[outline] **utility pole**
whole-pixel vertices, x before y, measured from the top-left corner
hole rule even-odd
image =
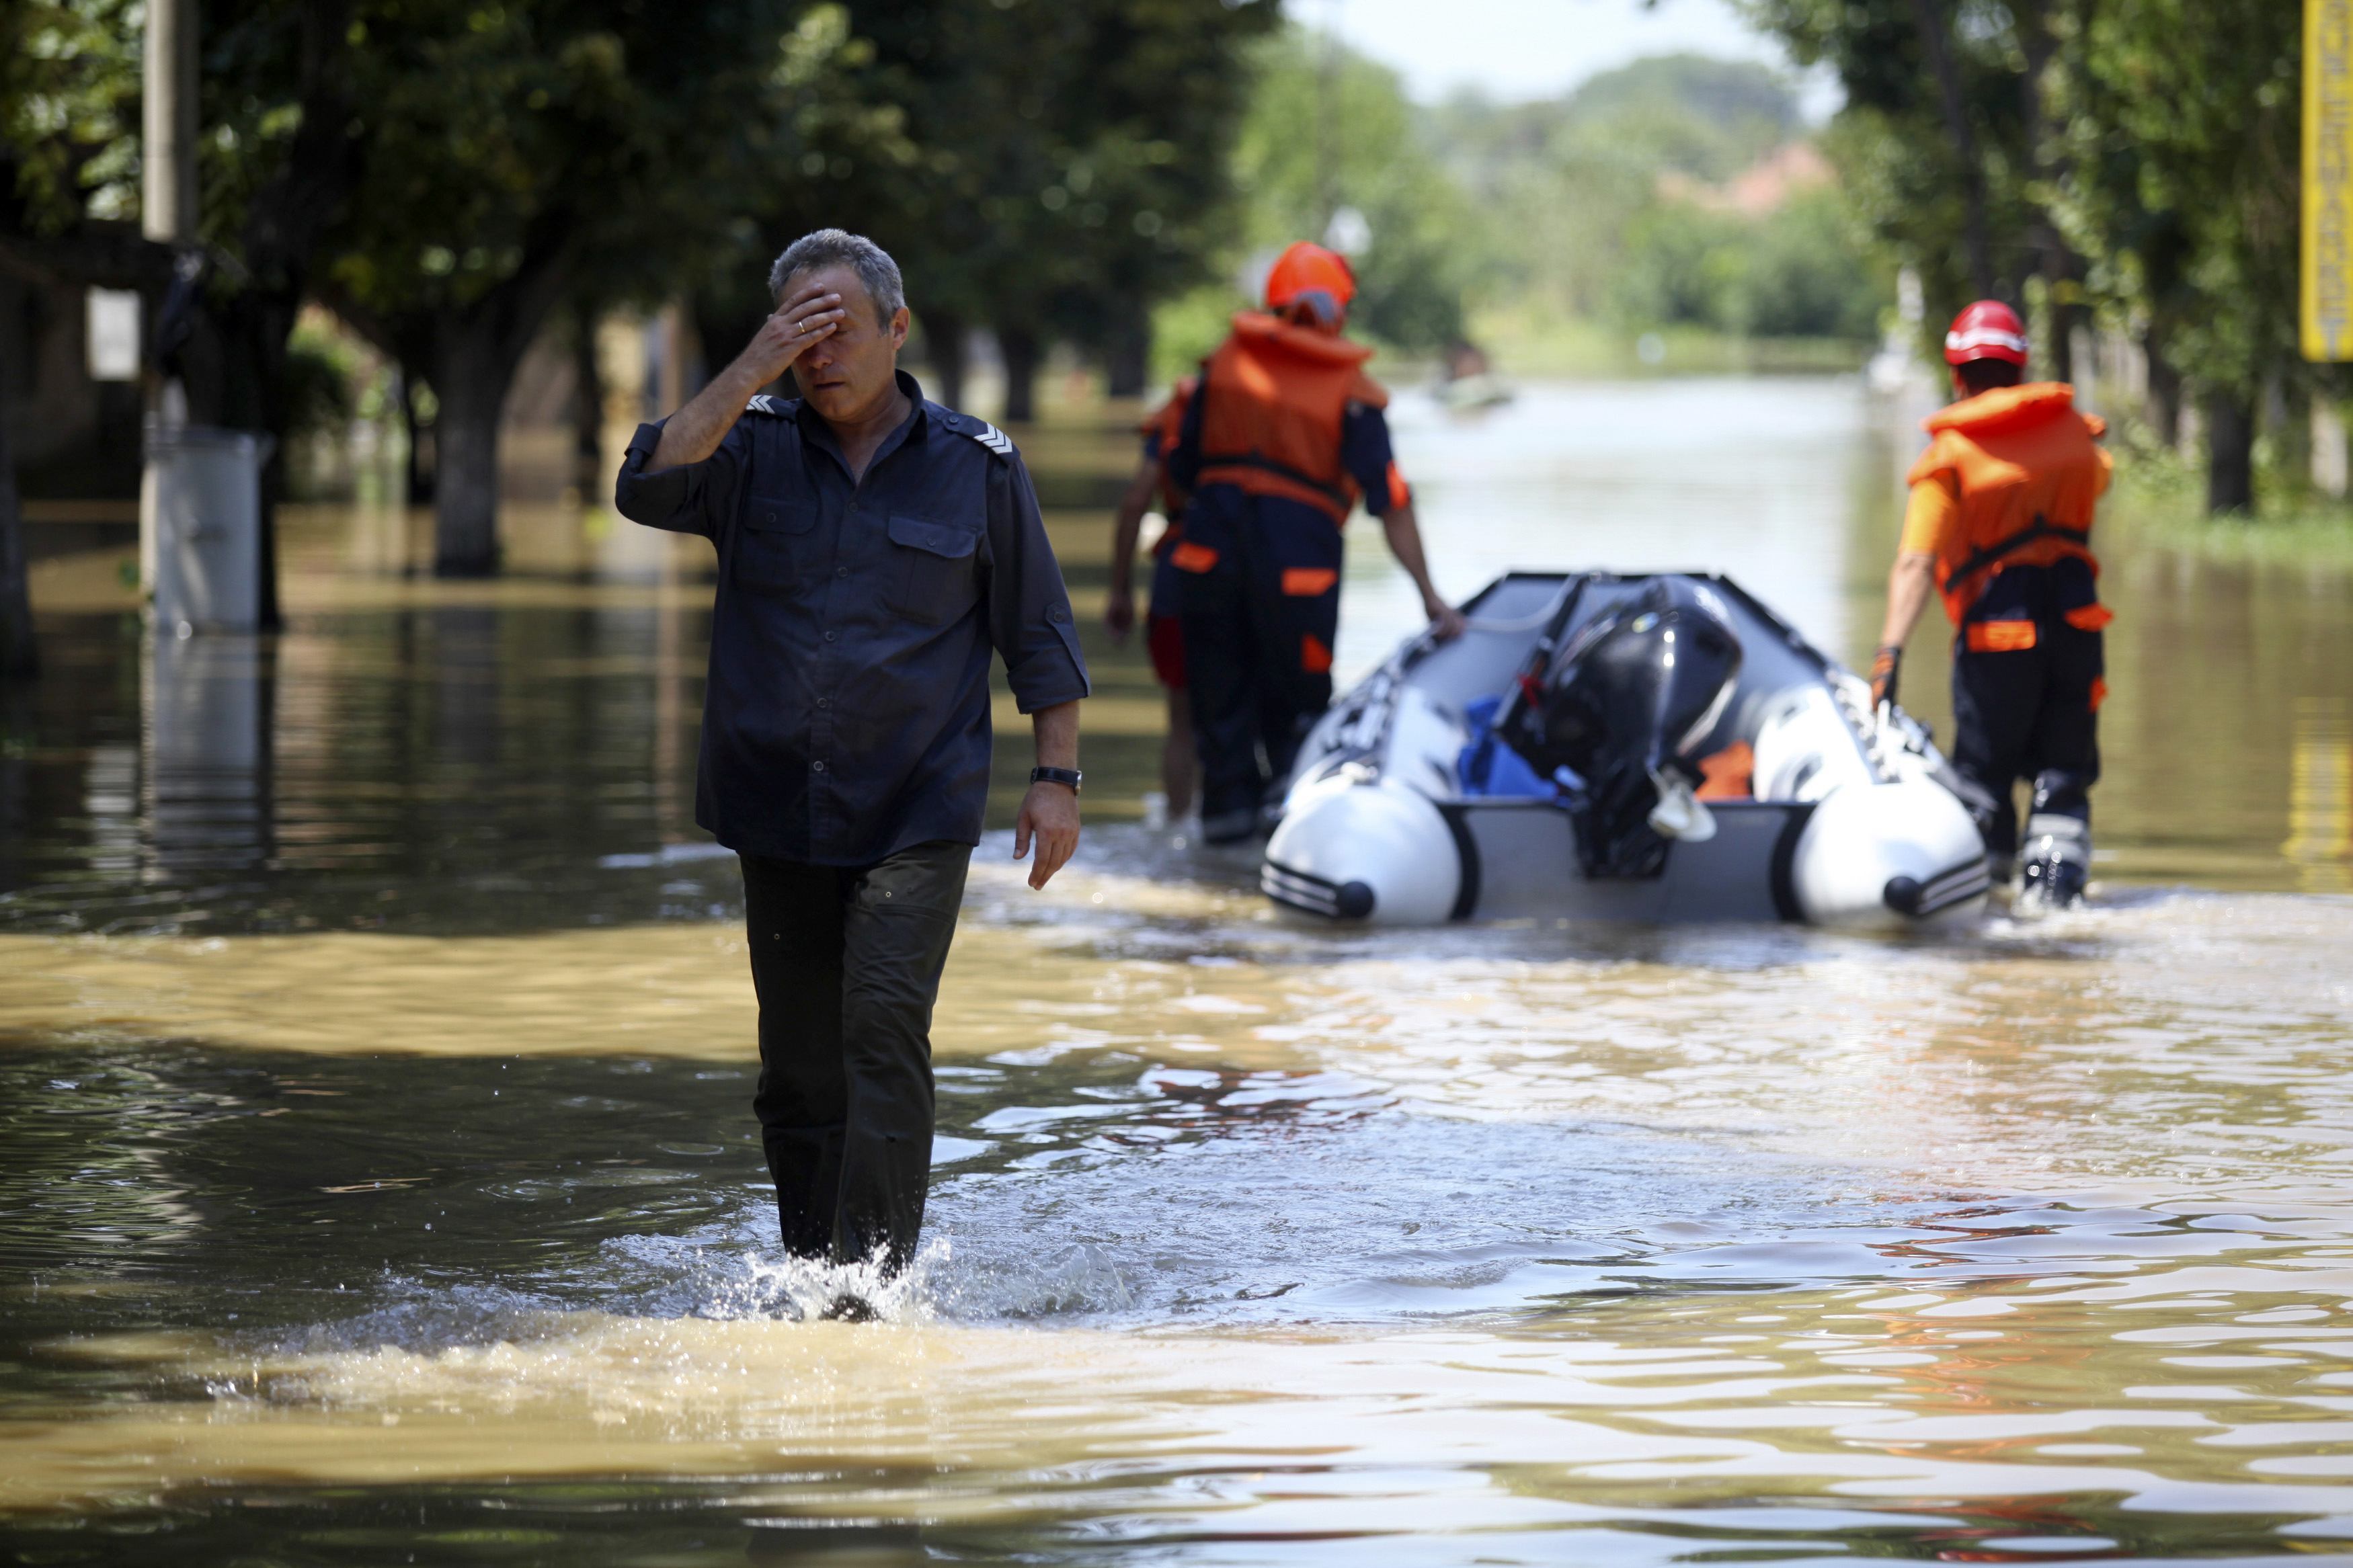
[[[142,231],[145,239],[178,249],[195,242],[196,211],[195,139],[197,127],[195,78],[195,0],[148,0],[142,55]],[[142,596],[153,594],[156,580],[159,529],[156,478],[152,449],[144,458],[140,508],[140,561]],[[159,365],[145,375],[146,438],[151,447],[158,426],[185,422],[185,393],[175,384],[168,385]],[[152,314],[142,338],[151,344],[156,341],[155,319]]]
[[[148,240],[175,246],[193,244],[196,238],[197,32],[196,0],[147,0],[143,51],[142,233]]]
[[[197,99],[196,0],[148,0],[142,58],[142,226],[143,238],[180,252],[195,244],[197,218],[196,139],[198,131]],[[146,410],[151,423],[185,423],[185,394],[165,383],[159,369],[147,377]],[[152,561],[152,541],[142,537],[142,561]],[[145,337],[152,344],[157,336],[152,325]]]

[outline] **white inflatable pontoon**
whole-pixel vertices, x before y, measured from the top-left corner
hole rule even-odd
[[[1261,869],[1262,889],[1281,905],[1326,918],[1398,925],[1529,917],[1641,921],[1799,921],[1851,928],[1900,929],[1972,916],[1983,907],[1989,879],[1968,793],[1918,723],[1891,706],[1873,712],[1868,683],[1832,662],[1736,584],[1713,574],[1511,574],[1464,606],[1471,629],[1451,644],[1420,634],[1330,709],[1303,744]]]

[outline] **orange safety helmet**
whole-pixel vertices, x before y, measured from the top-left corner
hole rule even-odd
[[[2023,368],[2027,363],[2029,345],[2023,322],[2010,307],[1996,300],[1982,300],[1967,306],[1954,321],[1945,338],[1945,360],[1955,366],[1979,360],[2000,360]]]
[[[1356,290],[1356,280],[1347,260],[1335,252],[1312,242],[1302,241],[1292,244],[1278,258],[1267,278],[1266,304],[1268,310],[1282,316],[1303,310],[1326,330],[1338,330]]]

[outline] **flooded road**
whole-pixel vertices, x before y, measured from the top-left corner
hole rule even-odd
[[[10,711],[0,805],[0,1545],[38,1563],[1439,1563],[2327,1558],[2353,1552],[2353,581],[2108,549],[2112,634],[2096,910],[1910,944],[1778,929],[1493,928],[1335,935],[1273,919],[1247,877],[1133,819],[1155,757],[1156,702],[1137,653],[1091,643],[1089,841],[1046,896],[1021,887],[1002,830],[982,847],[935,1027],[943,1124],[926,1255],[872,1327],[800,1321],[829,1283],[779,1263],[748,1098],[754,1064],[734,870],[690,825],[708,548],[524,510],[511,582],[448,587],[392,575],[416,542],[398,515],[343,508],[297,519],[290,541],[290,630],[273,645],[148,645],[106,612],[50,616],[51,678]],[[1476,423],[1401,399],[1398,438],[1450,592],[1514,565],[1714,566],[1852,662],[1868,655],[1909,436],[1846,384],[1665,382],[1543,389]],[[1117,444],[1055,431],[1030,444],[1082,615],[1101,600],[1103,513],[1084,509],[1126,459]],[[1365,668],[1411,623],[1412,597],[1367,530],[1349,561],[1342,667]],[[1906,669],[1915,703],[1947,729],[1932,634]],[[1000,821],[1028,763],[1018,731],[998,761]]]

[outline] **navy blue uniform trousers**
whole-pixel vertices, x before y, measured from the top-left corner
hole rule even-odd
[[[1326,513],[1303,503],[1249,494],[1230,485],[1210,484],[1196,492],[1186,508],[1186,547],[1216,552],[1215,563],[1203,571],[1182,571],[1179,599],[1197,746],[1202,772],[1202,818],[1208,837],[1233,837],[1287,781],[1303,738],[1332,700],[1331,653],[1336,636],[1343,532]]]
[[[893,1273],[912,1258],[922,1229],[932,1149],[934,1099],[929,1034],[933,1008],[959,910],[972,847],[957,842],[934,841],[913,846],[870,866],[845,868],[743,856],[747,931],[759,1015],[760,1077],[754,1102],[777,1198],[784,1245],[793,1254],[846,1264],[879,1256]]]
[[[1981,825],[1989,854],[2005,858],[2017,854],[2020,835],[2013,787],[2021,779],[2032,785],[2032,813],[2070,816],[2090,825],[2089,791],[2101,774],[2095,714],[2105,667],[2103,634],[2067,624],[2065,610],[2094,603],[2089,569],[2073,561],[2055,568],[2022,567],[2002,572],[1989,584],[1957,637],[1952,686],[1957,736],[1951,760],[1960,772],[1985,788],[1997,803],[1992,820]],[[1968,645],[1969,623],[2030,621],[2035,627],[2032,647],[1972,650]]]

